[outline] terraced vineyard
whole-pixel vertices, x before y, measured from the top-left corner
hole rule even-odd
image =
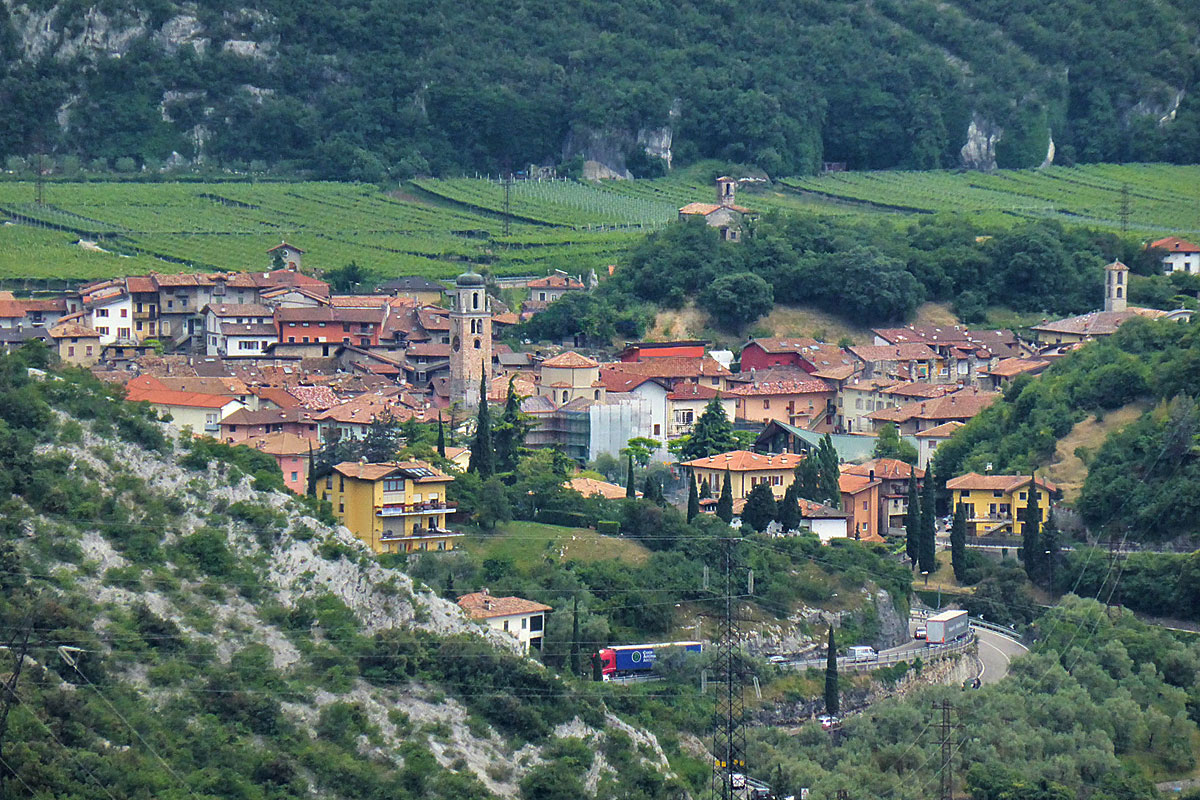
[[[398,192],[385,193],[370,185],[329,183],[47,183],[44,205],[35,203],[32,184],[0,181],[0,278],[26,277],[77,280],[157,270],[257,269],[269,265],[264,251],[284,239],[306,250],[306,266],[330,270],[353,261],[382,276],[418,275],[444,279],[473,264],[500,274],[541,274],[558,267],[579,275],[614,262],[645,233],[673,221],[681,205],[714,197],[710,179],[716,164],[700,164],[659,179],[588,184],[571,181],[515,182],[510,189],[510,230],[504,231],[504,185],[482,179],[424,179]],[[986,224],[1005,226],[1027,218],[1048,218],[1118,230],[1126,195],[1130,231],[1149,236],[1200,233],[1200,206],[1197,202],[1200,166],[1097,165],[1088,167],[978,173],[928,172],[844,173],[813,178],[785,179],[771,187],[748,184],[738,196],[739,202],[758,211],[866,215],[902,221],[914,213],[952,211],[971,214]]]
[[[1042,170],[1004,170],[991,173],[959,172],[888,172],[840,173],[811,178],[783,179],[784,186],[819,198],[857,202],[900,212],[936,212],[951,211],[974,215],[989,223],[1005,224],[1020,219],[1046,218],[1114,230],[1122,228],[1122,209],[1127,209],[1128,230],[1149,235],[1200,232],[1200,166],[1147,165],[1092,165],[1077,167],[1052,167]]]

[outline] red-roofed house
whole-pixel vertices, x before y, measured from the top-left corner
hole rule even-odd
[[[148,376],[141,376],[130,381],[126,386],[127,399],[132,402],[147,402],[161,413],[170,416],[169,427],[177,434],[204,434],[216,437],[219,433],[221,420],[245,407],[243,403],[227,396],[168,390],[158,381]]]
[[[1165,251],[1162,261],[1166,272],[1186,272],[1190,274],[1200,274],[1200,246],[1175,236],[1171,236],[1152,242],[1149,247]]]
[[[752,213],[750,209],[735,204],[735,196],[738,180],[727,176],[723,176],[716,179],[718,203],[714,204],[694,202],[690,203],[679,209],[679,220],[698,217],[703,219],[708,226],[716,228],[723,240],[737,242],[742,238],[743,227],[746,216]]]
[[[910,403],[897,408],[889,408],[871,413],[869,418],[878,430],[882,425],[889,423],[895,424],[902,435],[912,435],[950,421],[966,422],[988,407],[1000,397],[1000,393],[980,391],[976,389],[965,389],[940,398]]]
[[[850,353],[863,364],[863,378],[889,378],[908,381],[931,381],[937,373],[939,359],[937,355],[928,345],[921,343],[908,343],[910,344],[857,346],[849,347]]]
[[[880,532],[886,532],[888,528],[896,528],[903,527],[908,508],[908,487],[910,476],[915,472],[919,489],[923,483],[925,469],[915,468],[905,462],[890,458],[876,458],[857,465],[845,465],[842,469],[843,474],[870,478],[881,482],[879,510],[880,514]]]
[[[850,537],[861,541],[874,542],[884,542],[880,532],[880,508],[882,481],[870,477],[843,473],[839,478],[842,508],[850,515],[848,522]]]
[[[720,394],[715,388],[694,384],[680,384],[666,395],[666,439],[671,440],[691,433],[695,423],[703,413],[709,402],[716,397],[720,397],[720,403],[728,419],[732,422],[736,416],[736,400],[731,396]]]
[[[971,472],[947,481],[946,488],[952,492],[952,508],[962,504],[966,511],[968,535],[975,536],[999,533],[1022,534],[1023,525],[1016,524],[1025,520],[1033,478],[1029,475],[983,475]],[[1046,520],[1051,504],[1051,496],[1058,490],[1054,483],[1038,477],[1035,490],[1042,523]]]
[[[541,650],[545,625],[545,614],[553,610],[549,606],[513,596],[497,597],[491,596],[486,588],[478,592],[465,595],[458,599],[458,604],[471,618],[487,624],[491,628],[510,634],[517,639],[523,651]]]
[[[752,422],[778,421],[817,432],[833,432],[836,420],[836,390],[820,378],[805,377],[758,381],[731,387],[727,393],[735,400],[736,418]]]
[[[787,453],[779,454],[762,454],[738,450],[689,461],[681,464],[691,470],[698,483],[707,483],[713,496],[721,495],[725,473],[730,473],[732,495],[735,500],[745,498],[753,487],[761,483],[768,483],[777,499],[781,498],[794,480],[794,471],[805,456]]]
[[[546,277],[529,281],[527,285],[530,291],[530,301],[541,303],[549,303],[559,299],[568,292],[585,290],[585,286],[581,281],[560,270],[556,270],[553,274]]]
[[[751,370],[761,370],[782,366],[799,368],[810,374],[821,372],[837,375],[844,370],[847,378],[860,368],[858,362],[840,347],[804,337],[751,339],[743,348],[740,357],[741,371],[745,373]]]

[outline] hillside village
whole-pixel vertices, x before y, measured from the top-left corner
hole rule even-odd
[[[508,343],[505,331],[569,293],[590,291],[597,278],[556,273],[517,284],[528,296],[513,310],[500,303],[496,286],[477,273],[465,272],[452,283],[400,278],[371,295],[338,294],[304,268],[302,248],[283,242],[263,255],[271,268],[261,272],[149,274],[92,282],[57,296],[0,297],[0,334],[8,349],[37,338],[49,344],[64,363],[85,368],[160,412],[175,431],[251,447],[275,458],[290,490],[308,492],[314,452],[333,442],[364,439],[374,423],[435,425],[466,442],[481,400],[501,406],[512,390],[528,423],[525,446],[556,449],[582,468],[602,458],[622,459],[634,441],[645,451],[644,463],[670,464],[674,478],[690,475],[712,494],[702,505],[711,512],[724,474],[732,475],[734,514],[739,515],[752,487],[764,482],[782,500],[802,459],[828,437],[842,470],[836,507],[810,502],[803,509],[801,528],[879,543],[902,532],[909,475],[920,484],[939,445],[993,403],[1018,376],[1036,376],[1064,354],[1113,332],[1131,317],[1190,319],[1190,311],[1166,312],[1127,305],[1128,268],[1118,262],[1106,266],[1102,310],[1033,326],[1028,340],[1006,330],[924,325],[874,329],[872,344],[843,346],[806,337],[749,338],[736,355],[701,341],[629,342],[617,349],[579,352],[566,343]],[[427,515],[395,528],[371,531],[368,495],[330,495],[347,525],[378,550],[454,549],[444,483],[409,495]],[[708,408],[716,409],[735,429],[741,449],[690,460],[676,457]],[[1013,533],[1020,505],[1007,493],[971,512],[972,534]],[[684,207],[681,216],[733,208],[734,214],[709,218],[727,240],[745,210],[733,203],[735,180],[721,178],[718,205]],[[1164,271],[1200,272],[1200,248],[1174,236],[1151,244],[1164,252]],[[913,465],[873,457],[879,433],[886,429],[914,450]],[[1015,484],[1020,476],[950,476],[949,481]],[[453,461],[461,469],[470,461],[469,448],[457,447]],[[369,482],[383,483],[392,472],[375,467]],[[591,485],[593,493],[619,493],[623,487]]]

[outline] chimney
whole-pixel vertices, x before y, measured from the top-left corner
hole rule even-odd
[[[875,473],[874,469],[870,469],[869,472],[869,481],[874,483],[875,479]]]
[[[492,601],[490,600],[485,600],[483,606],[484,604],[484,609],[489,611],[492,610]]]

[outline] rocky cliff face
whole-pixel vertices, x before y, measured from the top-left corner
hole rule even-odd
[[[969,169],[988,171],[996,169],[996,145],[1003,136],[1003,129],[993,124],[978,114],[974,114],[968,128],[966,140],[960,152],[963,166]]]

